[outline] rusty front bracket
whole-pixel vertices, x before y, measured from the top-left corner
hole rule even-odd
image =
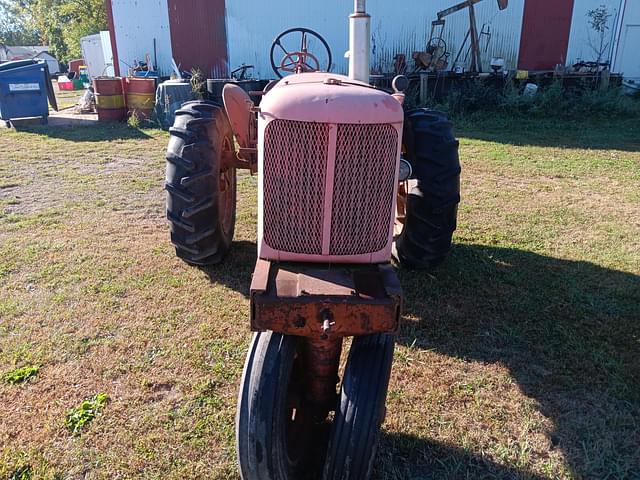
[[[279,263],[258,259],[254,271],[251,287],[251,328],[255,331],[271,330],[280,333],[322,339],[333,337],[354,336],[385,332],[397,332],[402,304],[402,291],[394,268],[389,264],[354,265]]]

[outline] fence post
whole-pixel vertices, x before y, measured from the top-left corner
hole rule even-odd
[[[420,85],[419,98],[421,106],[423,106],[426,104],[428,95],[428,74],[426,73],[421,73],[420,76]]]

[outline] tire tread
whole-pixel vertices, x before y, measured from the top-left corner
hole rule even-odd
[[[166,157],[167,163],[165,188],[167,192],[167,215],[171,228],[171,241],[175,247],[177,256],[192,264],[203,265],[218,263],[230,247],[233,235],[233,226],[230,232],[225,233],[222,224],[222,215],[219,193],[219,178],[223,144],[226,138],[231,138],[232,133],[224,110],[212,103],[203,101],[186,102],[177,112],[174,124],[170,129],[170,137]],[[235,223],[235,170],[233,170],[233,195],[232,216]]]
[[[384,415],[385,404],[392,364],[395,338],[390,334],[375,334],[354,338],[348,358],[341,390],[339,408],[336,413],[323,474],[323,480],[367,480],[372,473],[379,432]]]
[[[417,109],[406,113],[403,139],[408,159],[412,165],[417,184],[408,194],[404,229],[396,241],[397,258],[402,265],[409,268],[424,269],[433,269],[445,259],[451,247],[452,237],[457,225],[457,212],[460,199],[460,174],[461,170],[458,152],[459,142],[454,138],[452,122],[441,112],[425,109]]]

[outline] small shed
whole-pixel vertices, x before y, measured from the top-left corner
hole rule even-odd
[[[41,59],[45,60],[48,65],[49,73],[52,74],[60,73],[60,67],[59,63],[56,58],[46,51],[44,51],[39,53],[32,58],[37,59]]]
[[[0,45],[0,62],[35,59],[45,60],[51,74],[60,73],[60,67],[56,58],[49,53],[49,46],[18,46]]]

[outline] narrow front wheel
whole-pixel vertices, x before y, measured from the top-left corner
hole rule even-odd
[[[393,357],[395,338],[390,334],[375,334],[354,338],[348,357],[341,389],[340,402],[335,414],[322,480],[365,480],[371,477],[380,428],[385,416],[385,405]]]
[[[255,333],[248,353],[241,382],[236,419],[236,440],[240,473],[243,480],[293,480],[318,477],[313,474],[318,459],[324,452],[319,452],[314,443],[317,439],[317,421],[307,403],[304,388],[302,344],[303,340],[297,337],[267,331]]]

